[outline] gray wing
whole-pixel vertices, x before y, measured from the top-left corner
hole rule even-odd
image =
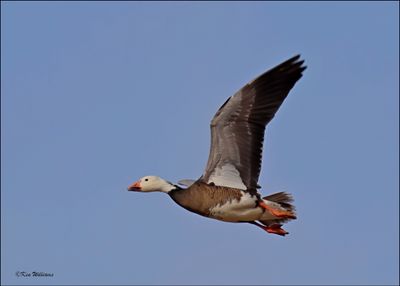
[[[297,55],[261,75],[246,85],[227,100],[218,110],[211,122],[211,147],[208,162],[204,174],[200,179],[206,183],[235,188],[256,192],[257,184],[261,168],[262,152],[265,128],[268,123],[274,116],[291,89],[301,77],[306,67],[302,65],[304,61],[299,61],[301,56]]]

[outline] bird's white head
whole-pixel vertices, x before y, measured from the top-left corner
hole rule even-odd
[[[174,189],[178,188],[173,184],[157,176],[145,176],[140,179],[128,187],[128,191],[145,192],[163,192],[168,193]]]

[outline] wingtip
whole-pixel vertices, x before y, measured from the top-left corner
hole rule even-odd
[[[300,59],[301,55],[299,54],[296,55],[283,62],[282,65],[285,64],[297,64],[299,59]]]
[[[288,62],[292,62],[293,64],[297,64],[301,66],[304,64],[305,60],[301,58],[301,54],[298,54],[294,56],[288,60]]]
[[[303,59],[301,59],[301,55],[299,54],[296,55],[283,62],[277,66],[276,67],[278,68],[290,66],[294,66],[303,68],[302,65],[304,64],[305,60]]]
[[[304,59],[300,59],[301,54],[299,54],[295,56],[290,60],[289,60],[292,67],[298,69],[300,73],[301,73],[308,68],[306,67],[308,66],[304,65],[305,61]],[[294,61],[291,61],[292,60]]]
[[[296,60],[298,60],[301,56],[301,54],[296,54],[298,55],[293,56],[291,59],[295,61]]]

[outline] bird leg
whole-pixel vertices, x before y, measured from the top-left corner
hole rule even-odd
[[[261,224],[254,221],[253,222],[249,222],[259,227],[265,231],[268,231],[266,232],[271,233],[279,235],[284,236],[289,233],[280,227],[283,225],[275,223],[268,226],[265,226]]]

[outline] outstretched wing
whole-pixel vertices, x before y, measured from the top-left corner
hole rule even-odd
[[[302,72],[306,69],[299,55],[297,55],[261,75],[246,85],[227,100],[218,110],[211,122],[211,147],[208,162],[204,173],[200,180],[212,184],[256,192],[257,184],[261,168],[262,152],[265,128],[268,123],[274,116],[291,89],[302,76]]]

